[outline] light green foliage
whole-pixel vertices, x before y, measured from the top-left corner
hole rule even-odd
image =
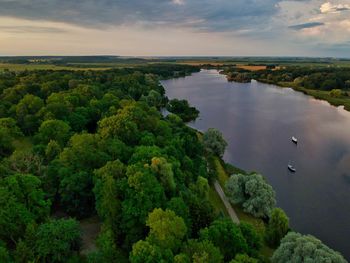
[[[258,263],[258,260],[250,257],[248,255],[242,254],[237,254],[235,258],[231,261],[229,262],[232,263]]]
[[[197,192],[199,197],[208,200],[209,196],[209,188],[210,190],[209,184],[207,179],[201,176],[198,176],[197,181],[195,187],[195,188]]]
[[[188,205],[184,202],[183,198],[179,197],[174,197],[168,201],[166,208],[175,212],[175,214],[183,219],[187,227],[189,234],[192,226],[191,218],[190,217],[190,213]]]
[[[146,223],[147,226],[150,227],[150,231],[148,239],[151,242],[156,244],[160,247],[166,249],[170,249],[175,252],[180,246],[183,239],[186,234],[187,229],[185,224],[182,218],[176,215],[173,211],[169,210],[164,211],[160,208],[156,208],[150,213]]]
[[[186,244],[183,250],[183,251],[191,260],[191,262],[196,263],[219,263],[223,262],[223,256],[221,253],[219,248],[213,245],[213,243],[207,240],[197,241],[199,240],[189,240],[187,246]],[[188,262],[186,261],[178,261],[181,262]]]
[[[57,142],[63,147],[68,140],[70,136],[70,127],[66,122],[59,120],[48,120],[43,122],[39,128],[39,132],[38,132],[37,136],[41,143],[46,144],[51,140],[55,140]]]
[[[347,261],[337,252],[324,245],[321,241],[314,237],[310,235],[304,235],[294,232],[290,232],[282,239],[279,247],[273,255],[272,259],[272,263],[300,262],[315,263],[346,263]]]
[[[286,235],[289,229],[289,219],[283,210],[279,208],[276,208],[272,210],[269,221],[268,226],[266,230],[266,240],[271,246],[276,247],[280,244],[280,240]]]
[[[268,217],[275,206],[276,202],[275,197],[275,193],[271,186],[266,182],[262,175],[257,174],[245,175],[239,174],[235,174],[230,177],[226,184],[226,190],[229,199],[232,203],[237,204],[241,204],[245,212],[250,213],[256,217]]]
[[[182,253],[177,255],[174,258],[174,263],[191,263],[190,259],[189,258],[186,254]]]
[[[150,244],[148,241],[139,241],[133,245],[132,251],[129,258],[131,263],[164,263],[168,262],[164,256],[163,255],[164,251],[161,250],[158,246]]]
[[[164,158],[160,157],[161,158],[155,157],[153,157],[151,162],[151,166],[152,170],[156,172],[160,178],[160,180],[165,190],[169,195],[169,196],[173,195],[176,189],[176,184],[174,178],[174,174],[172,168],[172,164],[167,162],[168,161]]]
[[[339,98],[342,96],[342,90],[338,89],[332,89],[330,92],[330,96],[332,97]]]
[[[16,121],[12,118],[0,118],[0,126],[3,130],[4,129],[10,133],[12,137],[16,138],[17,137],[24,136],[17,125]]]
[[[59,144],[59,143],[54,140],[50,140],[46,147],[45,151],[45,155],[46,159],[51,161],[57,157],[58,157],[62,150],[60,145]]]
[[[121,211],[121,204],[120,197],[118,197],[122,194],[118,192],[117,181],[125,176],[126,169],[122,163],[118,160],[111,162],[107,162],[107,164],[101,168],[95,171],[94,184],[95,185],[93,190],[95,195],[97,213],[107,226],[110,226],[115,233],[117,230],[117,223],[118,225],[117,217]]]
[[[222,157],[225,151],[227,144],[227,143],[223,137],[222,133],[216,129],[212,128],[210,128],[204,133],[203,138],[203,142],[204,146],[207,150],[207,151],[220,157]]]
[[[80,238],[81,233],[80,230],[79,223],[72,219],[62,219],[58,220],[53,220],[47,223],[43,224],[39,226],[36,235],[36,242],[35,247],[37,256],[41,261],[48,262],[66,262],[67,258],[71,256],[74,252],[79,251],[81,239]]]

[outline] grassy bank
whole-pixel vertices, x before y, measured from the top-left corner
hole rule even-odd
[[[214,168],[214,172],[215,172],[219,182],[223,189],[225,189],[225,185],[228,179],[230,174],[237,173],[248,174],[248,173],[240,169],[229,164],[225,164],[224,161],[217,157],[213,157],[208,160],[211,167]],[[237,214],[237,215],[241,222],[245,222],[253,225],[257,232],[263,237],[265,233],[265,224],[263,220],[258,218],[253,217],[251,214],[244,212],[241,206],[232,204],[232,206]],[[209,197],[212,204],[218,209],[218,208],[226,210],[221,201],[216,191],[215,194],[211,193]],[[264,242],[261,250],[261,254],[268,258],[272,257],[274,250],[271,248]]]

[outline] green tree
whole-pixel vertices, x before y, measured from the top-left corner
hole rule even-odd
[[[167,253],[171,255],[171,252],[167,251],[162,251],[162,249],[157,246],[152,244],[147,241],[138,241],[138,242],[134,244],[129,258],[131,263],[165,263],[170,261],[166,259],[171,259],[171,256],[167,258],[163,254]]]
[[[50,207],[51,203],[45,199],[45,194],[41,187],[41,181],[38,177],[30,175],[19,174],[15,174],[8,177],[4,180],[4,183],[12,194],[12,195],[16,197],[17,201],[25,205],[29,212],[32,213],[36,220],[41,220],[45,219],[49,215]]]
[[[66,122],[59,120],[47,120],[42,123],[37,134],[37,138],[44,144],[46,144],[50,142],[50,140],[54,140],[60,144],[62,146],[64,146],[68,140],[70,136],[70,127]]]
[[[66,262],[67,259],[75,253],[79,251],[81,243],[81,232],[79,224],[76,220],[70,219],[59,219],[50,221],[39,226],[36,234],[36,238],[35,251],[39,259],[44,262]]]
[[[168,163],[166,159],[161,157],[160,158],[156,157],[154,157],[151,162],[151,166],[152,170],[156,172],[160,178],[160,180],[166,192],[169,196],[172,196],[175,192],[176,188],[176,184],[174,178],[174,174],[173,172],[171,163]]]
[[[232,263],[258,263],[258,260],[250,257],[248,255],[242,254],[237,254],[235,258],[231,261],[229,262]]]
[[[220,157],[222,157],[224,153],[227,146],[227,143],[223,137],[222,133],[216,129],[212,128],[210,128],[204,133],[203,138],[203,142],[204,146],[207,150],[207,151]]]
[[[235,174],[230,177],[226,184],[226,190],[229,199],[232,203],[237,204],[242,204],[244,211],[250,213],[256,217],[268,217],[275,206],[276,202],[275,197],[275,193],[273,189],[265,180],[262,175],[257,174],[245,175],[239,174]]]
[[[37,115],[37,114],[42,107],[44,107],[44,103],[42,99],[31,94],[26,94],[19,102],[16,106],[16,109],[15,109],[18,122],[21,128],[26,134],[30,134],[34,132],[37,128],[39,124],[39,119]]]
[[[235,224],[229,219],[223,220],[217,220],[212,223],[208,228],[201,230],[200,235],[200,240],[207,240],[211,242],[219,248],[224,257],[226,261],[228,261],[234,258],[236,254],[241,253],[247,253],[249,250],[248,245],[245,239],[239,226]]]
[[[219,263],[223,262],[223,256],[221,253],[219,248],[213,245],[213,243],[207,240],[197,241],[199,240],[189,240],[187,244],[185,246],[183,250],[183,251],[191,260],[191,262],[196,263]]]
[[[269,221],[266,231],[266,240],[270,246],[275,247],[279,246],[280,242],[280,241],[287,233],[289,229],[289,219],[283,210],[279,208],[276,208],[272,210]]]
[[[185,122],[187,122],[194,121],[199,115],[199,111],[195,108],[190,106],[187,100],[182,100],[174,99],[170,101],[169,101],[166,108],[167,108],[168,111],[177,115]]]
[[[341,254],[331,249],[324,244],[316,238],[310,235],[302,235],[298,233],[293,232],[289,232],[281,241],[279,248],[275,251],[271,260],[274,263],[296,262],[319,263],[346,263],[347,261],[343,258]]]
[[[182,218],[176,215],[173,211],[169,210],[164,211],[159,208],[155,208],[149,215],[146,224],[150,228],[150,232],[148,238],[149,241],[156,244],[161,248],[170,249],[175,252],[180,246],[185,235],[187,230],[184,222]]]

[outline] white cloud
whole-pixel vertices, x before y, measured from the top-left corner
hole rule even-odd
[[[321,13],[336,13],[338,12],[350,10],[350,5],[346,4],[333,4],[329,2],[325,2],[327,3],[322,4],[320,8]]]
[[[172,0],[173,3],[177,5],[184,5],[185,3],[185,1],[183,0]]]

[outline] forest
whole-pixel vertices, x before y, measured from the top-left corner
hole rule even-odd
[[[346,262],[344,258],[314,237],[293,232],[289,225],[289,219],[282,209],[276,207],[275,192],[262,175],[240,171],[232,174],[225,183],[225,191],[230,201],[252,217],[261,220],[263,227],[259,228],[243,220],[240,224],[233,223],[225,214],[220,213],[212,200],[210,188],[214,181],[220,179],[215,164],[223,155],[227,144],[219,131],[211,128],[203,134],[185,125],[199,116],[199,111],[183,100],[169,100],[160,84],[161,79],[185,76],[198,71],[198,67],[187,65],[154,65],[99,71],[84,70],[80,71],[61,70],[17,71],[4,70],[0,75],[0,262],[69,262],[73,263],[122,262],[141,263],[145,262],[212,263],[303,262],[322,262],[339,263]],[[81,226],[83,221],[93,217],[98,217],[99,233],[91,249],[83,250],[85,234]],[[347,75],[339,70],[338,75],[345,88]],[[270,80],[287,81],[272,71]],[[296,69],[288,80],[302,77]],[[171,113],[165,116],[161,113],[165,107]],[[272,251],[274,255],[264,254],[264,248]],[[226,165],[227,171],[234,170],[231,165]],[[259,72],[261,78],[268,75]]]

